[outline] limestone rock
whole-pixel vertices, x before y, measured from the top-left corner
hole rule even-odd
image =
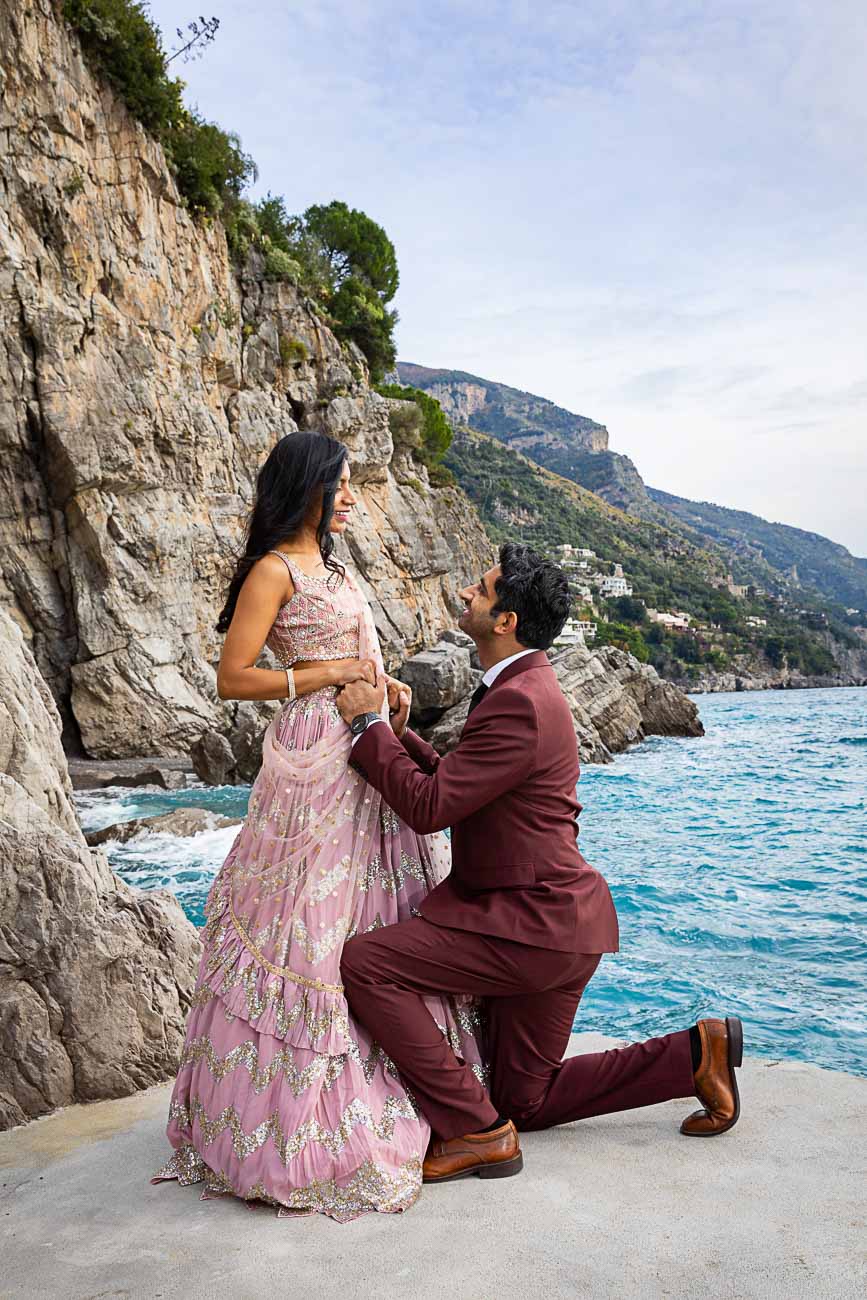
[[[474,674],[470,651],[466,646],[441,639],[434,646],[407,659],[398,670],[397,677],[411,687],[413,694],[412,708],[414,717],[424,717],[453,707],[473,689]]]
[[[68,736],[93,757],[183,756],[206,730],[229,733],[236,711],[215,694],[215,668],[220,646],[215,624],[260,465],[278,438],[300,427],[330,433],[347,443],[360,500],[351,530],[339,552],[371,595],[387,661],[394,665],[452,623],[461,586],[490,559],[491,547],[474,512],[458,489],[431,487],[425,467],[414,461],[412,420],[370,389],[361,352],[336,340],[294,286],[265,280],[254,255],[242,279],[232,269],[220,223],[197,224],[182,203],[161,149],[133,119],[108,85],[96,83],[51,0],[33,0],[29,5],[0,5],[0,185],[3,191],[0,252],[0,495],[4,503],[0,561],[0,606],[11,608],[60,707]],[[256,764],[252,725],[245,755],[233,744],[245,780]]]
[[[184,773],[176,769],[165,768],[159,765],[143,766],[136,771],[128,774],[119,774],[115,777],[114,784],[123,787],[156,786],[163,789],[174,790],[185,788],[186,782]]]
[[[276,702],[265,702],[256,706],[249,702],[243,701],[236,705],[234,721],[226,736],[234,758],[235,780],[239,783],[249,784],[253,782],[262,764],[263,739],[269,718],[279,711],[280,705]]]
[[[167,1078],[175,1068],[183,1037],[185,1015],[193,988],[199,940],[173,897],[163,892],[140,892],[123,884],[112,873],[103,855],[88,849],[58,826],[19,783],[0,773],[0,1129],[72,1102],[120,1096]]]
[[[229,743],[225,736],[215,731],[209,730],[201,735],[191,748],[190,756],[195,772],[199,779],[210,785],[236,784],[236,759]]]
[[[282,707],[276,700],[255,704],[244,701],[235,705],[234,720],[221,732],[210,730],[204,732],[190,749],[190,757],[198,778],[210,785],[237,784],[252,784],[261,766],[263,738],[269,721]]]
[[[112,824],[97,831],[87,833],[85,837],[88,845],[94,847],[110,842],[125,842],[149,834],[164,834],[174,836],[192,836],[202,832],[241,824],[242,819],[223,816],[205,809],[189,807],[158,815],[131,819],[124,822]]]
[[[573,716],[581,762],[608,762],[612,755],[651,735],[700,736],[704,733],[695,704],[676,687],[660,678],[654,669],[621,650],[607,646],[591,651],[580,645],[552,657],[551,661]],[[456,745],[466,719],[469,703],[468,698],[444,713],[434,725],[424,730],[425,736],[439,753],[446,753]]]
[[[48,813],[54,822],[75,840],[81,841],[81,834],[75,813],[71,784],[61,743],[59,715],[53,699],[38,671],[30,650],[19,627],[0,608],[0,769],[30,793],[31,798]]]
[[[134,787],[145,785],[155,785],[167,790],[184,789],[188,784],[188,778],[194,774],[188,760],[146,757],[133,759],[97,760],[71,757],[68,762],[70,776],[74,790],[98,789],[110,786]]]
[[[604,646],[592,651],[577,645],[553,658],[552,662],[573,714],[581,759],[585,762],[604,762],[633,743],[651,735],[700,736],[705,734],[695,704],[676,687],[660,678],[655,669],[616,647]]]
[[[461,703],[447,710],[432,724],[419,726],[419,732],[442,756],[450,751],[457,745],[467,717],[469,705],[469,695]]]
[[[115,878],[102,853],[88,849],[75,822],[56,709],[17,628],[0,609],[0,642],[3,648],[0,682],[0,713],[4,771],[0,772],[0,1129],[72,1102],[120,1096],[165,1078],[174,1071],[183,1036],[185,1014],[192,992],[200,941],[173,896],[162,892],[141,893]]]

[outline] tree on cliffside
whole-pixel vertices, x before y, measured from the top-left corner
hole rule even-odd
[[[399,278],[395,248],[382,227],[363,212],[337,200],[325,205],[313,205],[300,216],[289,215],[283,198],[270,194],[249,208],[253,221],[253,230],[245,242],[238,242],[232,230],[234,250],[243,258],[251,242],[259,246],[265,257],[266,273],[273,278],[288,278],[299,284],[318,305],[339,338],[353,341],[365,354],[374,382],[395,365],[394,329],[398,315],[387,307],[397,290]]]
[[[327,205],[314,205],[306,210],[302,219],[302,229],[321,250],[330,267],[333,290],[328,306],[338,337],[353,340],[366,355],[374,381],[395,365],[396,353],[393,335],[398,313],[386,307],[397,291],[399,278],[395,249],[383,228],[360,210],[351,209],[343,202],[335,200]]]
[[[364,280],[376,293],[382,303],[390,302],[400,285],[395,249],[382,227],[360,210],[351,209],[343,202],[335,200],[328,204],[311,206],[304,213],[303,222],[308,232],[318,241],[329,261],[335,286],[340,287],[349,277]]]

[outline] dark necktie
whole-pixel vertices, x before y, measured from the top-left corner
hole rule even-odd
[[[467,717],[472,712],[481,701],[489,688],[484,682],[480,683],[472,694]]]

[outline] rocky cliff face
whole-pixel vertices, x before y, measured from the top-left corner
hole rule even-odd
[[[324,430],[347,442],[361,499],[347,554],[371,597],[390,665],[451,623],[458,589],[491,557],[491,547],[467,500],[455,489],[433,489],[411,453],[414,432],[405,414],[370,390],[360,352],[341,346],[294,287],[263,280],[252,263],[245,279],[233,274],[221,226],[196,224],[181,204],[161,151],[106,86],[95,83],[51,0],[32,0],[31,5],[0,7],[0,331],[0,599],[23,631],[63,713],[67,741],[96,757],[185,753],[204,729],[231,725],[235,707],[217,701],[214,686],[218,643],[213,628],[259,466],[277,438],[300,427]]]
[[[74,817],[57,711],[19,629],[0,609],[0,897],[0,1130],[68,1103],[121,1096],[169,1077],[176,1066],[200,942],[176,901],[165,892],[143,893],[124,885],[113,875],[102,852],[88,850]]]
[[[652,735],[698,737],[705,733],[695,704],[675,686],[659,677],[654,668],[609,645],[592,651],[581,645],[551,655],[551,662],[572,713],[581,763],[606,763],[613,755]],[[413,685],[415,702],[419,702],[419,686],[460,682],[469,668],[469,650],[459,645],[457,632],[449,644],[443,642],[427,655],[418,655],[403,668],[402,677]],[[444,754],[456,746],[468,713],[469,695],[443,713],[432,725],[424,726],[426,702],[422,693],[416,724],[438,752]]]

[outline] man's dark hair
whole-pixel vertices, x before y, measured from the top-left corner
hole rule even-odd
[[[502,573],[495,583],[497,600],[491,613],[515,612],[517,617],[516,639],[525,647],[547,650],[561,631],[570,612],[571,602],[567,577],[563,570],[527,545],[509,542],[501,547],[499,561]]]

